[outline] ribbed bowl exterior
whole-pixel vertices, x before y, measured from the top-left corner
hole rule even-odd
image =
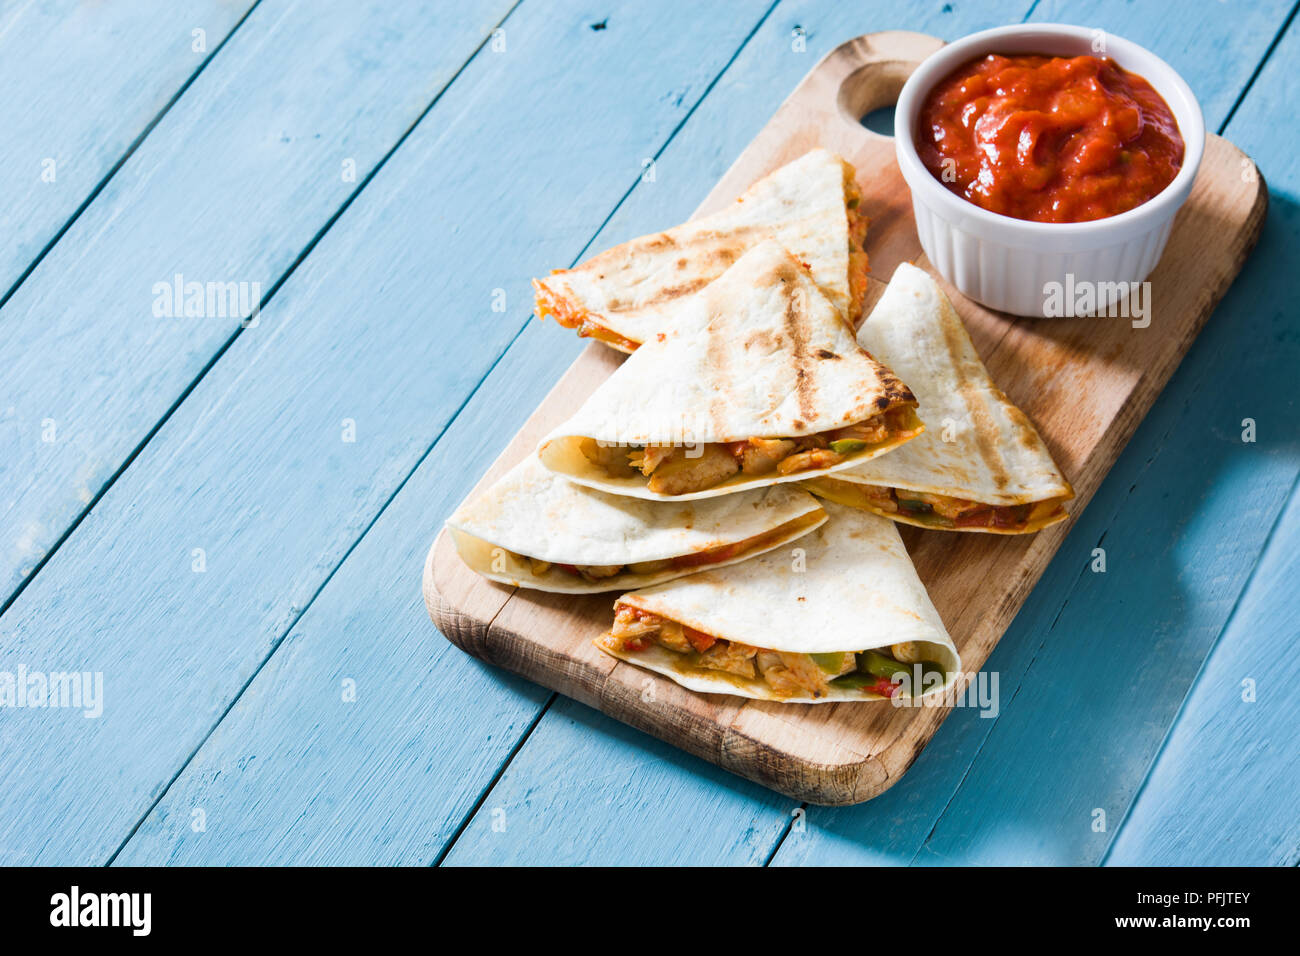
[[[1065,252],[1035,250],[1009,245],[959,227],[929,207],[913,193],[913,206],[921,245],[935,269],[965,295],[991,308],[1021,316],[1061,317],[1061,311],[1049,311],[1061,300],[1050,295],[1053,283],[1059,283],[1062,289],[1077,288],[1089,282],[1097,294],[1097,311],[1104,311],[1127,291],[1131,283],[1144,281],[1157,265],[1170,234],[1174,213],[1145,232],[1100,248]]]

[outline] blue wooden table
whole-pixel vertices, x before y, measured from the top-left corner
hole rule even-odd
[[[1296,864],[1300,857],[1300,537],[1297,277],[1300,273],[1299,23],[1286,2],[1070,0],[658,3],[137,0],[106,3],[0,3],[0,674],[90,673],[82,706],[0,706],[0,864],[869,863]],[[582,346],[574,336],[530,320],[529,277],[687,216],[804,73],[830,48],[860,33],[901,27],[949,38],[1019,20],[1082,22],[1132,39],[1168,58],[1198,93],[1208,125],[1251,154],[1270,183],[1271,205],[1260,245],[987,664],[1001,679],[997,716],[957,709],[900,784],[869,805],[806,809],[457,651],[432,630],[420,598],[420,565],[437,528]]]

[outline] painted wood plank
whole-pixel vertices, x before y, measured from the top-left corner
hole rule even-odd
[[[1153,768],[1105,859],[1106,865],[1264,865],[1295,866],[1300,862],[1300,751],[1295,732],[1300,723],[1300,701],[1292,690],[1300,683],[1300,660],[1295,653],[1300,614],[1295,585],[1300,578],[1300,496],[1294,492],[1230,621],[1207,660]]]
[[[873,852],[874,861],[889,858],[906,861],[914,855],[960,778],[962,765],[948,763],[942,786],[918,798],[916,780],[910,780],[902,793],[887,794],[867,807],[832,811],[810,807],[806,827],[795,840],[792,832],[777,858],[793,854],[798,847],[812,851],[800,857],[805,861],[816,859],[819,847],[816,821],[838,820],[863,821],[846,828],[851,838],[860,838],[865,845],[880,848],[881,852]],[[662,816],[648,811],[638,814],[638,832],[645,832],[645,842],[650,843],[678,824],[671,805],[664,802]],[[960,714],[962,730],[978,734],[985,733],[992,722],[970,714]],[[534,352],[543,345],[539,334],[533,337],[527,330],[517,346]],[[913,815],[914,824],[906,830],[895,825],[901,809],[906,807]],[[961,756],[961,747],[953,747],[950,735],[941,737],[934,745],[942,750],[952,747],[951,753]],[[703,117],[725,89],[725,80],[700,110]],[[638,789],[627,794],[628,802],[639,800],[642,788],[654,784],[640,780]],[[616,236],[622,239],[643,230],[634,226]],[[1060,578],[1063,587],[1078,573],[1072,569]],[[671,171],[667,154],[659,163],[660,170]],[[616,797],[609,811],[616,814],[621,806]],[[555,833],[556,842],[564,841],[565,833]],[[520,758],[528,753],[531,742],[524,745]],[[544,843],[535,849],[541,855],[548,845]],[[1267,38],[1260,40],[1260,53],[1267,45]],[[909,774],[922,773],[922,767],[912,768]],[[872,811],[883,801],[885,805],[878,813]],[[929,767],[936,768],[936,761],[927,761]],[[890,821],[888,826],[879,826],[881,820]],[[1049,587],[1049,579],[1045,578],[1042,587]],[[1174,42],[1183,42],[1180,34]],[[1059,609],[1059,597],[1053,609]],[[604,239],[595,245],[606,245]]]
[[[1114,34],[1137,43],[1158,54],[1191,85],[1203,111],[1207,129],[1216,130],[1230,111],[1293,7],[1292,0],[1268,0],[1246,4],[1228,4],[1220,0],[1191,0],[1177,4],[1176,13],[1168,6],[1119,0],[1084,2],[1079,0],[1040,0],[1029,17],[1030,21],[1075,23]]]
[[[569,260],[714,78],[766,7],[751,3],[747,23],[734,7],[705,11],[685,2],[677,12],[632,3],[608,13],[610,27],[594,32],[585,5],[523,5],[505,22],[505,50],[483,49],[279,291],[255,328],[238,338],[12,607],[0,629],[33,668],[62,661],[105,673],[105,716],[76,725],[25,712],[0,727],[0,767],[12,783],[0,796],[0,830],[9,842],[7,859],[101,861],[114,851],[297,620],[525,320],[527,277],[555,262]],[[222,852],[266,860],[267,831],[278,832],[277,862],[386,852],[382,842],[340,835],[332,807],[343,803],[350,833],[367,834],[385,821],[367,813],[371,801],[345,788],[282,817],[253,819],[237,773],[225,772],[208,792],[209,814],[244,821],[244,842],[225,843]],[[402,615],[418,592],[418,561],[407,591],[361,592],[354,612],[330,622],[331,652],[345,652],[353,640],[391,641],[389,633],[366,631],[367,610],[382,600],[397,600]],[[491,738],[502,729],[469,715],[465,727],[484,763],[462,767],[455,784],[472,795],[492,777]],[[333,740],[263,757],[291,780],[316,758],[326,761],[317,783],[335,784]],[[464,674],[443,670],[427,676],[430,699],[458,699]],[[420,803],[405,790],[389,794],[399,808],[442,814],[455,796],[439,793]],[[340,750],[346,759],[370,761],[392,741],[392,724],[384,724],[365,750]],[[558,98],[552,92],[575,74],[602,78],[574,96]],[[311,729],[257,710],[251,720],[297,734]],[[514,313],[494,313],[495,288],[506,288]],[[285,809],[304,792],[275,788]],[[249,701],[277,697],[275,689],[258,686]],[[206,571],[194,573],[195,548],[203,548]],[[695,28],[687,42],[679,26],[688,13]],[[199,843],[190,852],[221,852]]]
[[[444,865],[564,865],[673,866],[713,865],[724,859],[730,865],[763,865],[798,806],[794,801],[723,771],[570,699],[559,697],[488,795],[444,861]],[[642,814],[659,821],[666,806],[677,817],[676,827],[642,831]]]
[[[1044,680],[1029,672],[1046,641],[1064,644],[1087,642],[1100,654],[1147,637],[1135,633],[1151,623],[1120,616],[1112,633],[1099,636],[1081,626],[1092,611],[1075,592],[1090,574],[1091,551],[1099,542],[1109,550],[1116,526],[1131,525],[1137,534],[1161,535],[1144,509],[1160,512],[1162,492],[1173,492],[1194,503],[1207,485],[1194,477],[1205,471],[1199,457],[1205,439],[1196,436],[1185,443],[1189,454],[1149,485],[1149,500],[1120,514],[1128,489],[1140,481],[1173,427],[1173,421],[1184,408],[1186,385],[1198,356],[1203,366],[1220,346],[1207,343],[1246,318],[1256,276],[1272,242],[1270,221],[1249,265],[1087,509],[984,669],[998,675],[1002,706],[1020,698],[1022,685]],[[801,839],[787,838],[773,861],[778,865],[853,865],[912,861],[954,797],[991,732],[1005,717],[982,718],[976,710],[956,712],[909,773],[907,784],[862,807],[811,811]],[[1060,713],[1073,711],[1052,699],[1026,717],[1020,753],[1005,752],[985,770],[990,785],[1002,777],[1002,791],[987,797],[983,825],[998,832],[988,837],[965,830],[969,848],[954,839],[945,845],[944,862],[1030,860],[1040,851],[1055,862],[1095,861],[1106,840],[1103,834],[1094,844],[1089,815],[1081,823],[1064,812],[1051,781],[1074,756],[1081,728],[1061,721]],[[1216,87],[1224,62],[1209,59],[1197,66],[1196,43],[1213,42],[1236,27],[1220,21],[1212,28],[1216,4],[1193,5],[1186,16],[1155,23],[1141,8],[1111,5],[1094,14],[1036,8],[1032,18],[1096,23],[1160,52],[1181,50],[1179,67],[1199,94]],[[1052,768],[1039,774],[1040,790],[1025,798],[1020,814],[1033,813],[1038,832],[1029,831],[1011,810],[1028,773],[1049,760]],[[1257,22],[1241,28],[1249,43],[1233,56],[1253,63],[1266,51],[1272,35]],[[1119,755],[1142,746],[1125,729],[1104,741]],[[1224,120],[1238,91],[1214,112],[1205,111],[1211,129]],[[1051,628],[1070,604],[1078,615],[1070,629]],[[1233,131],[1227,134],[1251,153],[1258,145]],[[1079,683],[1077,676],[1049,693],[1060,697]],[[1123,806],[1109,815],[1112,827],[1119,821]],[[1076,844],[1080,839],[1089,844],[1080,856]],[[1062,750],[1061,738],[1068,735],[1072,747]],[[1275,30],[1286,15],[1275,11]],[[1050,844],[1056,855],[1041,849]]]
[[[242,284],[249,301],[269,292],[509,9],[510,0],[493,0],[469,17],[442,6],[424,10],[376,1],[342,5],[329,17],[308,1],[265,0],[131,157],[0,311],[0,366],[7,370],[0,388],[0,487],[5,488],[0,525],[0,607],[29,576],[215,355],[240,330],[240,317],[222,308],[200,316],[160,315],[158,286],[182,282]]]
[[[1278,128],[1276,111],[1297,96],[1292,64],[1297,42],[1291,29],[1227,127],[1226,134],[1252,153],[1271,186],[1272,208],[1257,250],[1143,429],[1078,531],[1107,551],[1107,573],[1087,571],[1087,554],[1076,554],[1081,577],[1056,619],[1028,622],[1037,633],[1036,657],[924,849],[924,861],[1093,863],[1100,860],[1212,645],[1220,633],[1300,470],[1295,431],[1294,374],[1300,352],[1288,306],[1300,225],[1295,213],[1297,132]],[[1106,693],[1090,693],[1084,675],[1100,660],[1106,661]],[[1253,418],[1263,430],[1255,444],[1241,440],[1244,419]],[[1106,832],[1094,831],[1092,824],[1097,809],[1106,813]],[[1212,816],[1219,811],[1211,805],[1195,810]]]
[[[0,302],[185,84],[203,66],[253,4],[253,0],[143,0],[126,3],[87,3],[76,0],[9,3],[0,12],[0,103],[0,222]]]

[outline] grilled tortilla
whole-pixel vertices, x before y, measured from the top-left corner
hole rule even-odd
[[[825,523],[826,513],[815,498],[791,485],[781,485],[694,503],[660,503],[610,495],[574,484],[546,470],[534,456],[529,456],[481,495],[462,504],[446,522],[461,558],[473,571],[501,583],[552,592],[587,593],[645,587],[704,569],[739,562],[792,541]]]
[[[572,418],[544,439],[538,451],[544,466],[579,483],[610,493],[656,500],[681,500],[708,497],[836,472],[891,450],[922,432],[911,390],[856,343],[853,334],[804,268],[773,240],[766,240],[744,255],[723,277],[680,305],[674,323],[638,350],[596,390]]]
[[[560,324],[629,352],[661,330],[668,316],[663,307],[710,284],[760,239],[774,237],[807,266],[826,297],[850,322],[856,324],[866,287],[867,257],[862,248],[868,222],[858,214],[859,197],[852,166],[834,154],[818,148],[760,180],[726,210],[607,250],[573,269],[557,271],[547,278],[534,280],[537,317],[554,316]]]
[[[869,513],[828,503],[829,521],[791,547],[778,549],[748,561],[618,597],[612,631],[594,643],[617,658],[659,673],[694,691],[798,703],[919,697],[948,688],[960,670],[959,656],[916,572],[893,523]]]
[[[1066,518],[1063,503],[1074,494],[1029,419],[995,386],[949,300],[927,272],[905,263],[899,266],[880,301],[858,331],[858,342],[904,377],[915,392],[930,430],[889,456],[808,483],[808,488],[826,499],[866,509],[901,522],[928,528],[1001,534],[1032,533]]]

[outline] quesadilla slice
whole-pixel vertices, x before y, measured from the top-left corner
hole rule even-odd
[[[858,342],[904,377],[914,390],[930,430],[889,456],[807,483],[811,491],[829,500],[866,509],[897,521],[928,528],[1001,534],[1031,533],[1065,519],[1063,503],[1073,497],[1073,489],[1060,471],[1030,420],[995,386],[947,296],[925,271],[906,263],[899,266],[881,299],[858,332]]]
[[[725,275],[679,307],[674,324],[641,347],[593,393],[572,418],[544,439],[538,451],[543,465],[579,483],[615,494],[658,500],[702,498],[831,473],[883,454],[922,432],[912,393],[895,375],[865,352],[806,270],[773,240],[765,240],[743,256]]]
[[[615,496],[576,485],[545,469],[535,456],[529,456],[481,495],[462,504],[447,522],[457,552],[473,571],[501,583],[553,592],[587,593],[645,587],[705,569],[735,563],[790,542],[824,524],[827,516],[817,499],[792,485],[780,485],[694,503],[662,503]]]
[[[850,323],[857,323],[867,283],[867,257],[863,247],[868,221],[858,213],[860,198],[852,165],[834,154],[818,148],[755,183],[737,202],[721,212],[611,248],[578,266],[534,281],[537,317],[552,316],[562,325],[628,352],[661,330],[666,316],[663,307],[708,285],[757,242],[766,237],[775,238],[808,267],[827,298]]]
[[[948,688],[960,670],[959,655],[917,575],[893,523],[874,515],[828,502],[829,521],[791,547],[774,550],[751,560],[620,596],[616,602],[613,628],[595,645],[618,659],[655,671],[694,691],[798,703],[919,697]]]

